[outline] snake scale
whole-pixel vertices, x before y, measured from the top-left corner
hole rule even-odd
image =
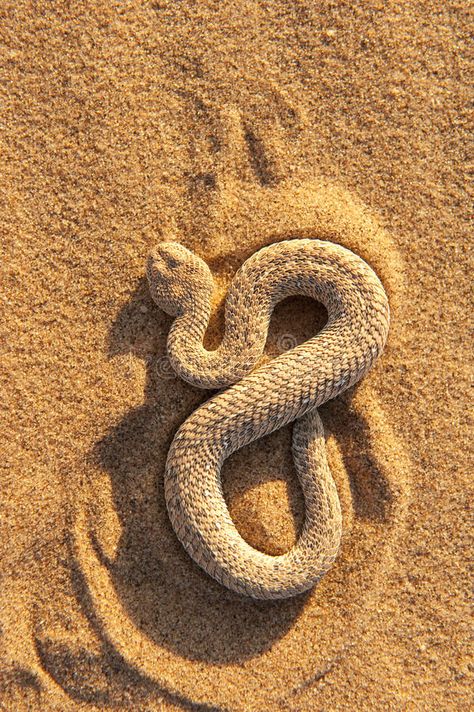
[[[165,497],[171,524],[188,554],[209,574],[231,590],[258,599],[280,599],[308,590],[326,573],[338,554],[342,526],[340,502],[326,458],[323,426],[317,408],[363,378],[383,349],[389,329],[389,307],[386,293],[376,274],[363,259],[338,244],[317,239],[290,239],[264,247],[244,262],[232,281],[225,302],[225,334],[219,347],[211,352],[203,347],[203,339],[210,319],[214,282],[209,268],[203,260],[177,242],[161,242],[148,257],[147,274],[152,297],[159,307],[174,317],[168,337],[168,355],[175,372],[186,381],[201,388],[222,389],[190,415],[176,433],[168,453],[165,475]],[[270,556],[250,546],[241,536],[231,518],[223,494],[220,473],[224,460],[237,450],[293,421],[293,458],[305,501],[305,522],[296,544],[284,555]],[[306,295],[324,304],[329,318],[321,333],[259,367],[274,305],[292,295]]]

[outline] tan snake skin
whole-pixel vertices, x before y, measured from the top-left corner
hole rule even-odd
[[[209,321],[214,284],[211,272],[205,262],[177,242],[160,243],[148,259],[147,274],[153,300],[164,310],[175,317],[168,338],[168,354],[175,372],[189,383],[205,388],[228,388],[206,401],[186,420],[176,434],[168,454],[165,477],[165,497],[172,526],[187,552],[207,573],[232,590],[259,599],[278,599],[298,594],[313,586],[326,572],[337,556],[341,535],[341,515],[338,494],[326,460],[324,430],[316,408],[362,379],[385,346],[389,325],[389,308],[386,293],[375,272],[359,257],[340,245],[316,239],[292,239],[264,247],[247,260],[236,274],[227,294],[225,309],[225,336],[216,351],[206,351],[202,342]],[[296,544],[284,555],[272,556],[252,548],[237,531],[224,500],[220,476],[222,464],[231,453],[294,420],[293,457],[305,500],[306,515],[303,529]],[[255,369],[264,350],[271,314],[276,303],[290,295],[307,295],[326,305],[329,320],[323,330],[313,338]]]

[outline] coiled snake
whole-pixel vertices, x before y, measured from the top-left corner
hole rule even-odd
[[[192,385],[214,389],[230,386],[201,405],[178,430],[168,453],[165,476],[165,497],[172,526],[189,555],[209,574],[231,590],[259,599],[282,599],[308,590],[324,575],[337,556],[341,535],[341,511],[336,487],[327,464],[323,426],[316,408],[360,380],[383,350],[389,329],[389,308],[386,293],[376,274],[361,258],[340,245],[316,239],[292,239],[261,248],[241,266],[229,288],[225,305],[225,333],[221,344],[214,352],[204,349],[203,338],[209,322],[214,285],[211,273],[205,262],[177,242],[160,242],[148,259],[147,274],[152,297],[163,310],[175,317],[168,336],[168,354],[175,372]],[[293,435],[293,457],[305,500],[305,523],[297,542],[285,555],[271,556],[253,548],[242,538],[231,519],[223,494],[219,472],[225,459],[236,450],[295,420]],[[327,325],[315,337],[255,369],[264,349],[271,314],[276,303],[291,295],[307,295],[324,304],[328,313]]]

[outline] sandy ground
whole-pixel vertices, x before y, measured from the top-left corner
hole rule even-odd
[[[16,1],[2,3],[1,213],[2,486],[0,707],[6,710],[355,710],[466,710],[470,708],[469,589],[467,571],[472,450],[467,402],[470,328],[467,166],[468,154],[467,13],[462,2],[424,2],[195,1],[46,3]],[[263,244],[294,235],[324,236],[348,246],[367,259],[381,276],[392,304],[393,326],[387,351],[360,387],[322,408],[329,454],[344,510],[344,543],[336,565],[314,591],[286,602],[256,603],[228,592],[196,567],[177,542],[166,515],[162,482],[166,452],[176,428],[207,395],[174,378],[165,355],[170,319],[153,306],[144,281],[144,262],[151,245],[163,238],[178,239],[209,261],[217,282],[216,313],[208,333],[208,346],[217,344],[223,329],[219,302],[240,263]],[[291,463],[289,427],[234,455],[225,467],[224,486],[231,513],[245,538],[272,554],[291,546],[302,524],[304,508]],[[277,308],[268,344],[269,358],[311,335],[323,324],[323,313],[305,299],[295,299]]]

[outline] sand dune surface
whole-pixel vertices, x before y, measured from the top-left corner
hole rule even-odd
[[[471,248],[467,224],[467,13],[459,3],[246,2],[100,2],[80,4],[6,3],[2,10],[2,209],[0,213],[2,256],[2,497],[0,707],[7,710],[354,710],[468,710],[472,655],[469,645],[468,561],[472,448],[468,406]],[[377,271],[389,295],[393,322],[386,352],[360,385],[322,407],[329,458],[342,503],[344,532],[340,558],[318,586],[309,593],[285,601],[257,602],[228,591],[195,566],[175,537],[166,512],[162,482],[166,455],[176,429],[209,394],[178,380],[165,354],[170,318],[152,303],[144,276],[145,256],[160,239],[177,239],[209,262],[218,290],[205,345],[215,348],[223,334],[223,300],[236,269],[261,246],[299,235],[334,240],[361,255]],[[291,427],[286,427],[233,455],[225,464],[222,481],[229,509],[241,533],[252,545],[273,555],[293,545],[304,521],[304,506],[291,459]],[[315,334],[324,324],[324,309],[303,297],[280,303],[272,319],[265,358],[272,358]]]

